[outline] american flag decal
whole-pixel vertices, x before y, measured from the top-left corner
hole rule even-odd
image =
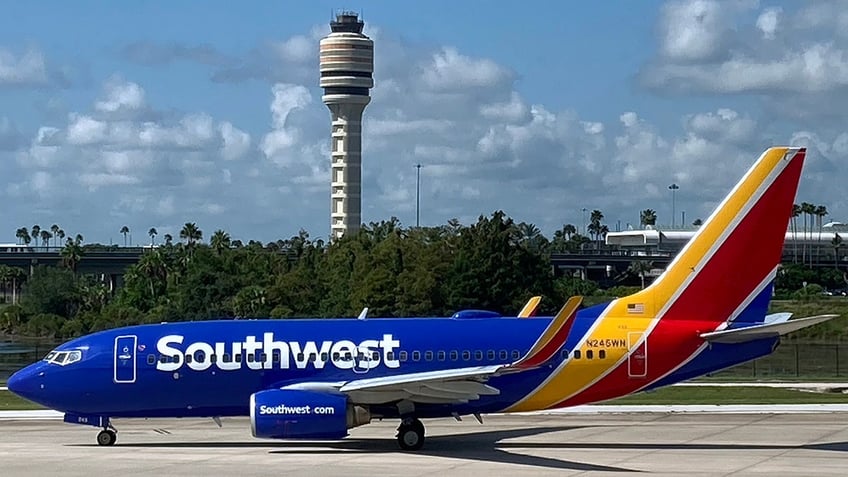
[[[644,313],[644,304],[642,303],[628,303],[627,306],[627,312],[630,313]]]

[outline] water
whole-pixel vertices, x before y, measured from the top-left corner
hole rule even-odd
[[[5,336],[0,335],[0,380],[5,380],[14,372],[42,358],[52,349],[60,343],[56,340]]]

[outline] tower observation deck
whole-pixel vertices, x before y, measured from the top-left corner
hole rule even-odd
[[[359,231],[361,221],[361,124],[363,111],[370,100],[369,90],[373,87],[373,41],[362,33],[364,22],[354,13],[344,12],[337,15],[335,20],[330,23],[332,32],[320,41],[320,85],[323,89],[322,101],[326,104],[331,113],[331,239],[337,239],[346,233]]]

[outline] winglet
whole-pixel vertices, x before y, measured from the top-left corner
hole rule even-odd
[[[541,296],[532,296],[528,301],[521,310],[517,316],[520,318],[530,317],[535,315],[539,304],[542,298]]]
[[[536,367],[544,363],[554,356],[564,343],[571,329],[578,309],[583,300],[583,296],[573,296],[567,301],[525,356],[512,364],[509,367],[515,370],[524,370],[530,368]]]

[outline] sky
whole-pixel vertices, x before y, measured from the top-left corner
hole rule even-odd
[[[329,234],[329,114],[318,86],[318,41],[328,33],[333,12],[346,8],[363,13],[366,34],[375,41],[375,86],[363,120],[363,223],[398,218],[405,226],[416,225],[416,164],[420,164],[420,224],[440,225],[455,217],[466,225],[501,209],[517,222],[534,223],[548,236],[568,222],[582,228],[584,209],[601,210],[611,231],[639,223],[639,210],[654,208],[659,224],[684,223],[705,219],[764,149],[771,145],[796,145],[810,148],[797,200],[828,206],[828,220],[848,220],[848,200],[843,188],[848,171],[848,7],[845,1],[787,2],[743,0],[612,1],[598,2],[529,1],[496,8],[489,2],[305,2],[150,1],[135,2],[80,1],[5,2],[0,31],[0,242],[13,243],[17,228],[57,224],[69,235],[83,234],[86,242],[123,243],[120,227],[129,226],[135,243],[149,243],[148,228],[177,236],[184,222],[195,222],[207,239],[215,229],[225,229],[233,239],[268,241],[295,236],[301,228],[324,240]]]

